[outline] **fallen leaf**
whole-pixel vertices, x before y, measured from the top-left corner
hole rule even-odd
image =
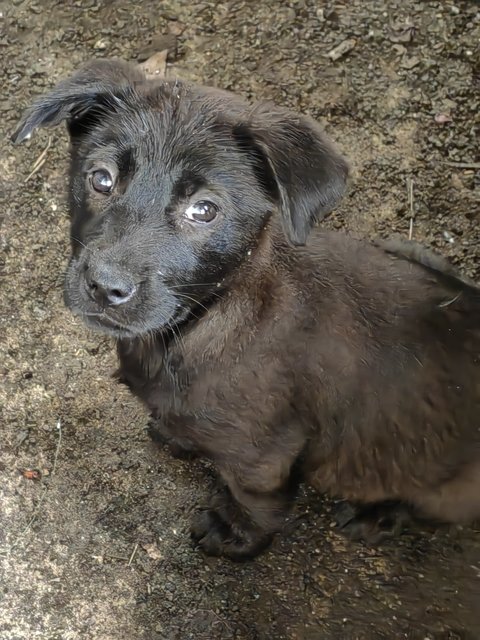
[[[158,52],[154,54],[139,66],[144,72],[147,77],[152,78],[161,78],[165,77],[166,71],[166,67],[168,51],[166,48],[165,50]]]
[[[174,59],[176,55],[177,47],[177,37],[172,33],[166,33],[154,36],[148,46],[137,55],[137,62],[141,63],[146,61],[158,52],[168,51],[168,57]]]
[[[24,478],[31,480],[40,480],[41,476],[41,474],[39,470],[35,469],[26,469],[21,472]]]
[[[163,557],[162,553],[160,551],[155,543],[150,543],[152,544],[146,544],[142,545],[143,548],[149,557],[156,560],[158,559],[162,559]]]

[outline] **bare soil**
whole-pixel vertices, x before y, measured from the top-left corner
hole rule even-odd
[[[332,2],[305,0],[120,2],[13,0],[1,4],[1,125],[2,129],[0,233],[1,255],[0,407],[2,412],[0,462],[0,640],[230,640],[331,640],[342,639],[477,640],[480,636],[480,539],[478,526],[415,530],[375,550],[345,541],[334,528],[330,501],[305,490],[286,532],[261,558],[244,565],[204,557],[188,540],[189,514],[206,495],[213,478],[207,464],[180,462],[153,447],[145,432],[147,415],[135,400],[109,377],[115,366],[113,344],[76,323],[62,304],[62,279],[68,256],[68,219],[65,205],[67,140],[64,131],[41,132],[26,144],[14,149],[7,139],[27,103],[92,56],[118,56],[135,61],[160,48],[159,35],[171,33],[168,73],[223,87],[257,99],[271,99],[320,119],[354,164],[354,181],[348,196],[326,225],[367,237],[409,234],[412,219],[413,237],[449,256],[466,275],[480,280],[480,237],[478,145],[480,5],[474,1],[357,0]],[[346,39],[355,39],[354,47],[334,62],[327,54]],[[52,136],[43,166],[29,180],[25,179]],[[23,470],[38,470],[39,480],[25,477]],[[409,203],[407,179],[413,180],[413,200]]]

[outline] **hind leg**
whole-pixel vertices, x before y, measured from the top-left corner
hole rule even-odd
[[[459,523],[467,523],[480,518],[480,460],[467,466],[453,479],[440,485],[436,490],[432,490],[420,492],[412,498],[412,503],[418,511],[419,515],[442,522]]]
[[[353,504],[349,502],[342,502],[338,504],[334,515],[337,525],[345,536],[354,541],[362,540],[368,544],[375,545],[399,535],[406,527],[411,519],[411,514],[408,506],[398,501],[386,501],[370,504]]]
[[[335,516],[337,524],[343,533],[352,540],[362,540],[370,544],[377,544],[402,532],[414,518],[428,519],[438,522],[467,523],[480,518],[480,462],[475,462],[462,470],[454,479],[444,483],[434,490],[425,489],[408,496],[410,506],[401,501],[388,501],[369,504],[354,504],[347,502],[339,503]]]

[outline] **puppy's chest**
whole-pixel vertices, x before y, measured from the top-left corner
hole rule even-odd
[[[136,396],[140,398],[155,417],[160,417],[173,413],[179,415],[218,409],[232,408],[250,396],[249,390],[256,386],[255,374],[246,362],[217,360],[199,357],[186,357],[177,349],[163,351],[159,346],[158,350],[150,350],[124,356],[120,353],[120,377]]]

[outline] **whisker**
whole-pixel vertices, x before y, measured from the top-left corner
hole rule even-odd
[[[192,312],[194,311],[189,310],[189,315],[192,315],[196,320],[200,320],[200,317],[196,315],[196,314]]]
[[[105,310],[101,311],[103,312],[84,312],[83,315],[87,317],[91,317],[104,318],[106,319],[118,327],[127,331],[131,331],[129,327],[119,322],[118,320],[114,319],[107,314]]]
[[[202,286],[210,286],[214,283],[209,282],[201,283],[194,282],[196,283],[191,283],[175,285],[172,285],[171,288],[187,287]]]
[[[202,286],[207,286],[211,284],[212,283],[198,283],[198,285],[195,283],[191,284],[183,285],[170,285],[167,287],[175,293],[180,295],[180,292],[177,291],[178,287],[184,287],[191,286],[189,287]],[[215,291],[210,291],[210,295],[214,296],[222,300],[224,296],[223,296],[219,293]]]
[[[175,342],[180,351],[184,349],[183,339],[179,330],[177,323],[175,323],[172,319],[167,325],[167,326],[171,331]],[[176,329],[177,331],[174,330]]]
[[[89,251],[92,251],[92,249],[88,247],[78,238],[74,236],[70,236],[71,240],[72,240],[78,243],[84,248]]]
[[[194,298],[183,293],[177,292],[176,291],[176,296],[193,302],[197,305],[198,305],[208,312],[210,310],[204,305],[198,301]]]

